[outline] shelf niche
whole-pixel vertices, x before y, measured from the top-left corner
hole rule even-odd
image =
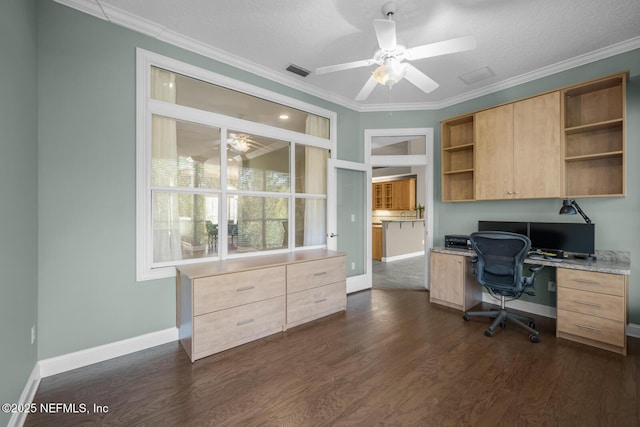
[[[564,92],[563,100],[564,106],[564,162],[565,196],[570,197],[578,197],[625,196],[625,138],[624,134],[625,118],[625,101],[626,73],[621,73],[568,88]]]

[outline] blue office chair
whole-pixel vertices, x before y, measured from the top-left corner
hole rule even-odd
[[[529,268],[532,274],[527,277],[523,276],[523,265],[531,245],[529,238],[523,235],[514,233],[491,231],[471,233],[470,238],[471,245],[477,256],[472,259],[473,266],[472,272],[476,277],[479,284],[483,286],[494,296],[501,300],[501,310],[466,312],[463,317],[466,322],[473,316],[495,318],[490,327],[485,331],[485,335],[491,337],[497,326],[506,327],[507,321],[511,322],[525,329],[530,333],[529,338],[531,342],[535,343],[539,342],[539,332],[535,328],[534,318],[520,315],[506,310],[505,305],[506,298],[517,299],[524,293],[535,296],[534,288],[535,274],[544,266],[536,265]]]

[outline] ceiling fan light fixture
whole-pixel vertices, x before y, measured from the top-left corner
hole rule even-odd
[[[406,76],[408,68],[408,64],[398,62],[396,58],[386,58],[383,64],[378,67],[372,74],[374,79],[379,83],[391,87]]]
[[[246,137],[242,135],[239,136],[233,133],[230,133],[227,139],[227,143],[231,148],[237,152],[241,152],[243,153],[247,152],[250,148],[249,142],[248,142]]]

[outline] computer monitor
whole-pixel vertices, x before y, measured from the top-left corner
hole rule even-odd
[[[529,222],[529,235],[533,249],[560,249],[569,252],[581,254],[591,255],[595,254],[595,224],[577,223],[551,223]]]
[[[528,222],[504,221],[486,221],[482,220],[478,222],[478,231],[499,231],[516,233],[528,236]]]

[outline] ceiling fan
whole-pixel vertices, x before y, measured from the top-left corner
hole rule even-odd
[[[245,153],[250,150],[255,143],[250,137],[249,135],[245,134],[229,133],[227,139],[227,144],[235,151],[239,153]]]
[[[406,59],[410,61],[474,49],[476,45],[475,36],[467,36],[410,48],[398,44],[396,38],[396,27],[392,17],[397,11],[397,3],[388,1],[382,8],[382,13],[388,19],[377,19],[373,22],[379,48],[375,53],[373,58],[335,65],[317,68],[314,73],[321,74],[379,64],[354,100],[359,101],[366,100],[378,83],[391,87],[403,78],[407,80],[425,93],[430,93],[440,85],[410,64],[402,61]]]

